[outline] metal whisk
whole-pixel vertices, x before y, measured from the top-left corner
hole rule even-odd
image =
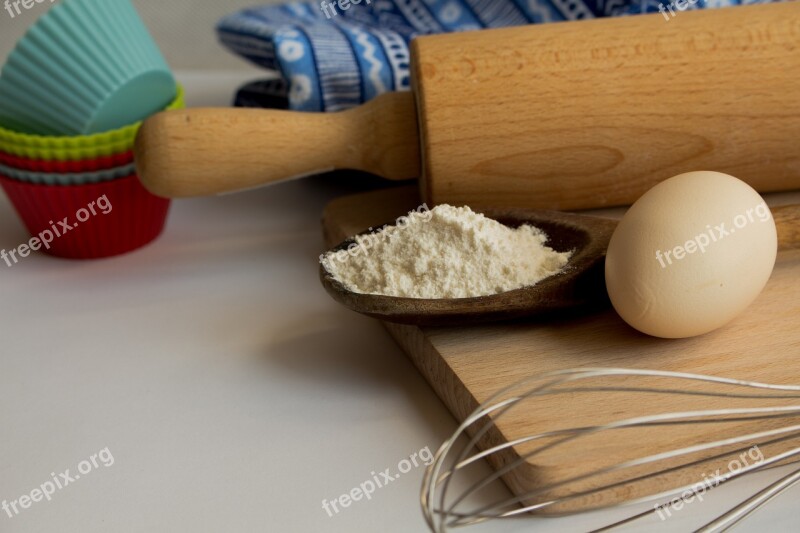
[[[501,390],[479,406],[441,446],[425,473],[421,495],[422,509],[430,529],[436,533],[493,519],[530,516],[531,512],[551,516],[654,501],[653,508],[593,530],[606,531],[652,515],[671,515],[682,501],[693,498],[730,480],[768,468],[798,461],[800,447],[800,386],[767,384],[688,373],[610,368],[590,368],[558,371],[535,376]],[[800,481],[800,468],[743,501],[697,531],[724,531]],[[457,494],[450,494],[454,478],[482,460],[487,460],[495,472]],[[469,500],[502,478],[515,496],[488,504],[469,504]],[[456,448],[463,434],[466,445]],[[568,415],[570,406],[578,407]]]

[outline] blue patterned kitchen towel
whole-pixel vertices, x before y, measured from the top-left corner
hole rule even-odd
[[[258,65],[279,72],[281,80],[252,83],[242,89],[237,96],[237,105],[260,107],[281,107],[305,111],[337,111],[360,104],[384,92],[409,89],[409,41],[417,35],[559,21],[655,12],[661,12],[667,22],[681,10],[716,7],[761,2],[770,0],[322,0],[252,8],[233,13],[219,22],[218,31],[222,43],[235,53]]]

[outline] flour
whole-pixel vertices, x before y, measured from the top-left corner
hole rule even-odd
[[[468,207],[455,207],[445,204],[428,211],[427,206],[398,219],[397,225],[386,228],[378,233],[359,237],[347,250],[321,255],[322,266],[352,292],[416,298],[459,298],[490,295],[532,285],[560,271],[568,262],[571,252],[559,253],[546,246],[547,237],[541,230],[529,225],[513,229],[473,211]]]

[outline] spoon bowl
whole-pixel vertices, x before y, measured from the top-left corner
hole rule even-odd
[[[483,214],[511,228],[526,224],[532,225],[544,231],[548,237],[547,245],[559,252],[572,251],[572,255],[564,269],[534,285],[488,296],[447,299],[423,299],[359,293],[349,290],[320,264],[320,279],[327,292],[338,302],[352,310],[378,319],[405,324],[432,326],[460,325],[521,318],[609,305],[604,279],[604,263],[606,250],[617,221],[608,219],[560,212],[516,209],[484,210]],[[346,250],[355,240],[355,235],[336,246],[332,251]],[[373,233],[376,229],[361,234]]]

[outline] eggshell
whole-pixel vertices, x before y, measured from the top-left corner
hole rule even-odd
[[[612,236],[608,249],[605,272],[608,293],[615,309],[628,324],[646,334],[667,338],[683,338],[707,333],[725,324],[744,311],[760,293],[770,277],[777,255],[777,233],[772,215],[761,196],[743,181],[720,172],[698,171],[679,175],[662,182],[643,195],[627,212]]]

